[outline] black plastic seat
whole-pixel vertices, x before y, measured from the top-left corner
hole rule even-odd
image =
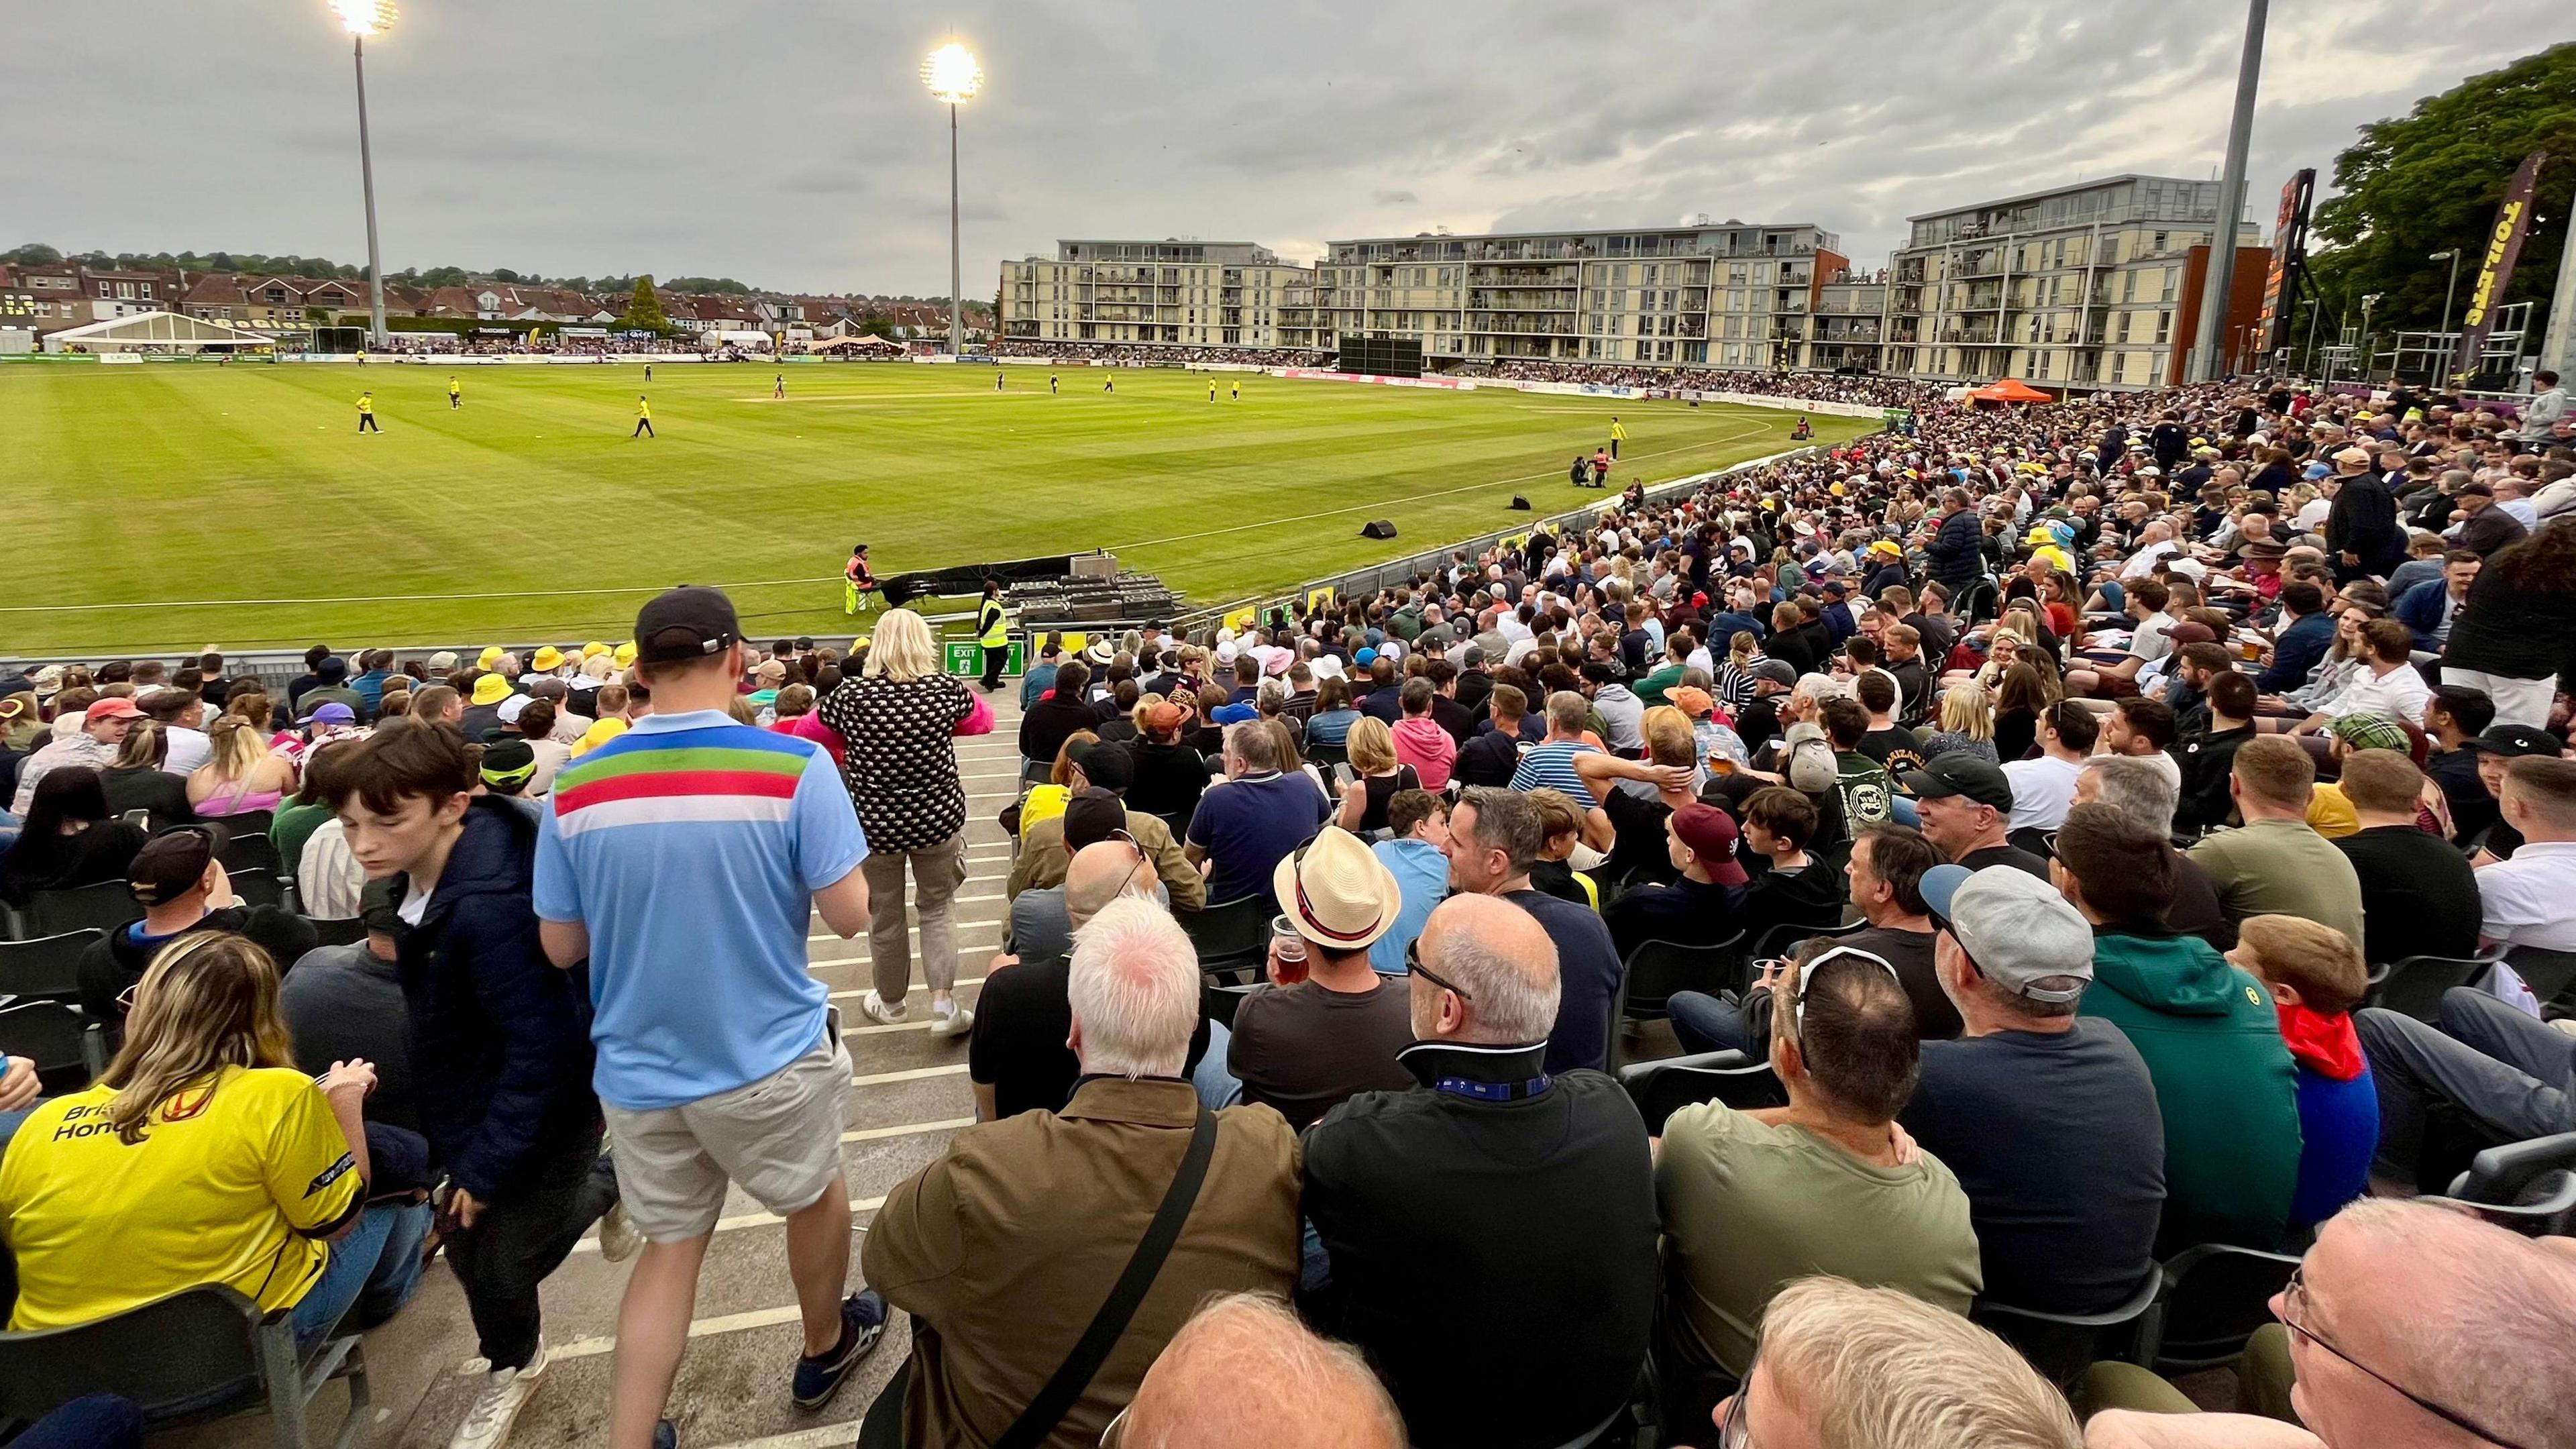
[[[119,879],[71,889],[40,890],[31,894],[25,915],[31,938],[92,929],[109,932],[141,917],[144,911],[125,882]]]
[[[247,1410],[267,1410],[278,1449],[307,1449],[318,1444],[350,1449],[368,1427],[370,1396],[360,1340],[354,1333],[326,1338],[309,1353],[299,1354],[287,1311],[264,1316],[257,1304],[228,1286],[210,1285],[186,1289],[105,1319],[68,1328],[0,1333],[0,1429],[25,1424],[78,1397],[113,1393],[134,1402],[154,1429],[223,1418]],[[344,1376],[349,1383],[349,1412],[327,1440],[312,1433],[305,1419],[311,1401],[325,1381]],[[0,1296],[15,1304],[15,1264],[0,1252]]]
[[[0,996],[15,996],[75,1002],[78,998],[77,965],[81,954],[104,935],[95,928],[70,931],[24,941],[0,942]]]
[[[1649,1134],[1660,1134],[1671,1115],[1682,1107],[1718,1100],[1741,1111],[1787,1104],[1785,1089],[1767,1062],[1730,1050],[1639,1063],[1620,1068],[1616,1075],[1644,1119]]]
[[[1177,912],[1175,917],[1196,948],[1202,971],[1239,973],[1248,968],[1258,968],[1266,961],[1269,924],[1276,912],[1271,902],[1263,896],[1247,896],[1234,901],[1212,904],[1198,912]]]
[[[2090,1314],[2057,1314],[1981,1299],[1973,1305],[1969,1317],[2011,1344],[2043,1375],[2063,1389],[2077,1383],[2091,1363],[2106,1358],[2133,1361],[2139,1352],[2142,1334],[2165,1284],[2161,1268],[2154,1264],[2129,1299],[2112,1309]]]
[[[2285,1288],[2300,1259],[2286,1255],[2223,1244],[2204,1244],[2180,1251],[2161,1265],[2166,1286],[2141,1333],[2139,1356],[2142,1366],[2168,1376],[2220,1366],[2238,1357],[2255,1331],[2273,1320],[2268,1301]]]
[[[2473,985],[2485,976],[2499,958],[2495,956],[2459,958],[2414,955],[2373,970],[2365,1004],[2391,1010],[2424,1022],[2437,1020],[2441,996],[2452,988]]]

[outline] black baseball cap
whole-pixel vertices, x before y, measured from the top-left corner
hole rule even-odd
[[[2508,758],[2531,756],[2558,756],[2563,748],[2561,741],[2546,731],[2526,725],[2502,724],[2492,726],[2474,739],[2465,742],[2465,747],[2482,750]]]
[[[1133,754],[1124,743],[1111,741],[1077,742],[1068,753],[1071,763],[1081,769],[1092,786],[1115,793],[1121,793],[1132,785],[1135,771]]]
[[[399,913],[401,902],[394,885],[395,877],[367,880],[361,891],[360,918],[366,932],[399,935],[402,924]]]
[[[126,879],[132,896],[145,906],[165,904],[196,888],[225,841],[221,828],[209,825],[188,825],[174,828],[149,840],[132,859]]]
[[[637,617],[635,636],[638,662],[672,662],[699,659],[718,654],[739,639],[739,622],[731,601],[720,589],[704,586],[681,586],[667,591],[647,603]]]
[[[2012,787],[1998,765],[1962,751],[1953,751],[1935,757],[1919,769],[1903,773],[1901,783],[1918,798],[1961,797],[2008,812],[2013,804]]]
[[[1077,792],[1068,802],[1063,819],[1063,839],[1069,855],[1089,845],[1111,839],[1116,833],[1126,829],[1126,812],[1119,798],[1107,790],[1094,787]]]

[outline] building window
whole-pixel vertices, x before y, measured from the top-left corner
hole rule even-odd
[[[2156,314],[2156,323],[2153,341],[2160,346],[2166,344],[2169,340],[2172,312],[2168,310],[2159,310]]]

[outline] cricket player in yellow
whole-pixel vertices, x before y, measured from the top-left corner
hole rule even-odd
[[[360,433],[381,432],[380,426],[375,419],[371,392],[363,392],[357,401],[358,421],[358,429]]]
[[[1621,443],[1627,438],[1627,431],[1616,415],[1610,419],[1609,438],[1609,456],[1615,461],[1619,456]]]
[[[645,396],[639,395],[636,411],[636,427],[629,437],[656,437],[652,424],[649,402]]]

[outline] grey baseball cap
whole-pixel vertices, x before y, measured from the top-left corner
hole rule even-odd
[[[1981,973],[2014,994],[2036,1002],[2062,1004],[2079,1000],[2093,977],[2093,933],[2085,921],[2050,884],[2011,866],[1993,866],[1973,872],[1956,864],[1942,864],[1925,871],[1918,887],[1937,925],[1950,932]]]

